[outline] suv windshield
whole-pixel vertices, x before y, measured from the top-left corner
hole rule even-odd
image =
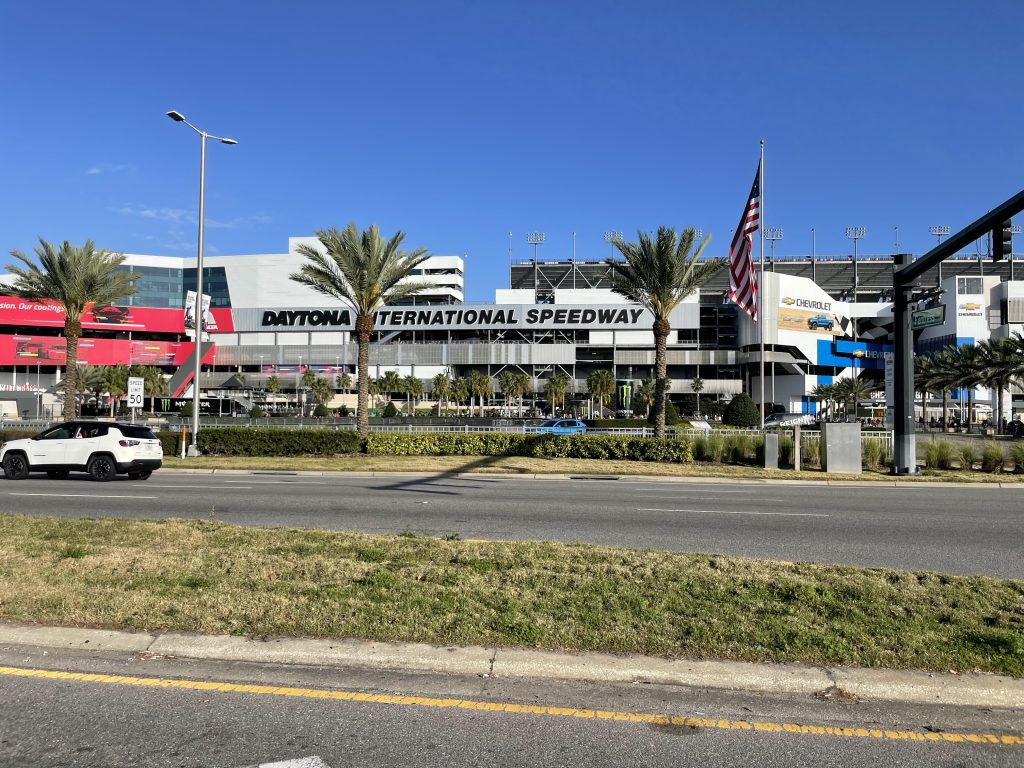
[[[157,439],[155,434],[147,427],[140,426],[120,425],[118,428],[124,437],[136,439]]]
[[[554,419],[550,420],[543,422],[542,426],[546,427],[550,427],[554,426],[559,423],[560,420]]]

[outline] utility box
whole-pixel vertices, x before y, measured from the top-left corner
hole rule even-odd
[[[861,427],[860,423],[826,423],[822,426],[823,456],[823,471],[830,473],[860,474],[862,470]]]
[[[769,469],[778,469],[779,463],[779,435],[777,431],[766,431],[764,434],[764,468]]]

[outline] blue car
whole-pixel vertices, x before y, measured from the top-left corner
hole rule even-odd
[[[834,322],[828,315],[818,314],[808,319],[807,323],[810,330],[819,329],[833,330]]]
[[[537,426],[526,428],[527,433],[542,434],[571,435],[586,433],[586,426],[582,421],[575,419],[550,419]]]

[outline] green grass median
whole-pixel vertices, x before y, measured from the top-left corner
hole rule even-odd
[[[0,619],[47,624],[266,636],[341,637],[435,643],[516,646],[689,657],[940,670],[980,670],[1024,677],[1024,581],[753,560],[743,558],[550,543],[507,543],[407,536],[378,536],[308,530],[244,528],[213,521],[169,521],[71,520],[4,515],[0,516]]]

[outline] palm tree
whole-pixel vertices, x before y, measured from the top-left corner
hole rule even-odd
[[[1014,369],[1021,364],[1016,353],[1017,345],[1013,339],[1006,337],[992,337],[977,344],[982,362],[981,382],[996,391],[996,406],[994,416],[997,434],[1002,434],[1002,427],[1004,400],[1004,393],[1014,378]]]
[[[333,398],[334,391],[326,377],[315,376],[313,381],[309,384],[310,397],[317,406],[324,406]]]
[[[28,256],[14,249],[10,254],[25,266],[8,265],[7,271],[16,277],[11,284],[0,287],[0,293],[32,301],[53,300],[60,306],[64,313],[64,333],[66,340],[66,357],[64,387],[65,419],[75,419],[78,414],[76,362],[79,338],[82,332],[81,319],[88,306],[103,307],[135,293],[137,289],[131,283],[140,276],[136,273],[116,270],[124,261],[125,255],[96,249],[92,241],[87,241],[81,248],[64,241],[56,250],[52,244],[40,239],[40,246],[35,249],[39,263],[38,267]]]
[[[552,415],[554,415],[556,401],[559,403],[564,412],[564,398],[570,383],[569,377],[564,374],[555,374],[548,378],[544,385],[544,389],[545,395],[552,407]]]
[[[844,412],[848,418],[850,411],[850,405],[853,405],[853,414],[856,418],[857,410],[857,404],[862,400],[868,398],[877,387],[873,386],[871,382],[859,376],[858,378],[845,378],[840,380],[833,385],[833,390],[836,397],[844,403]]]
[[[335,386],[347,395],[352,385],[352,378],[346,371],[337,375],[335,381]]]
[[[419,398],[423,395],[424,389],[423,382],[416,376],[410,374],[403,379],[402,384],[407,397],[406,411],[412,416],[415,412],[415,408]],[[412,401],[412,409],[409,408],[410,404],[409,399],[411,395]]]
[[[671,227],[660,227],[654,241],[646,232],[638,231],[638,243],[626,243],[620,238],[613,239],[613,244],[622,254],[624,261],[608,259],[612,280],[612,290],[651,312],[654,317],[653,327],[656,345],[655,364],[656,383],[654,403],[655,413],[655,437],[665,438],[665,406],[668,377],[666,352],[667,338],[670,332],[669,316],[673,309],[715,274],[724,263],[723,259],[699,259],[711,237],[706,237],[694,251],[695,229],[688,227],[679,236]]]
[[[451,398],[455,401],[457,416],[460,410],[459,405],[470,397],[470,390],[469,381],[464,377],[456,380],[451,386]]]
[[[395,393],[403,393],[403,384],[401,378],[395,370],[390,370],[378,379],[379,390],[379,394],[386,397],[389,402],[393,400]]]
[[[451,383],[445,373],[439,373],[432,379],[431,386],[431,394],[437,401],[437,411],[438,417],[440,417],[442,408],[442,403],[451,393]]]
[[[527,373],[521,372],[514,375],[517,383],[516,389],[519,402],[519,418],[522,418],[524,405],[523,401],[526,394],[532,393],[532,377]]]
[[[168,390],[167,381],[159,368],[152,366],[146,366],[139,364],[134,364],[128,368],[128,376],[144,378],[144,394],[150,397],[151,401],[151,414],[155,416],[155,401],[156,397],[167,395]]]
[[[608,400],[615,392],[615,381],[611,371],[604,369],[598,369],[590,373],[587,378],[587,383],[588,389],[592,397],[597,400],[599,408],[603,408],[606,404]]]
[[[127,391],[127,381],[129,374],[128,366],[119,363],[118,365],[108,366],[104,369],[103,376],[103,386],[110,396],[110,415],[112,418],[116,416],[117,405],[121,397],[125,395]]]
[[[636,388],[632,396],[632,403],[634,412],[642,412],[645,418],[654,400],[655,386],[653,379],[643,379]]]
[[[408,253],[399,248],[406,235],[400,231],[385,242],[375,225],[361,233],[354,224],[348,224],[341,233],[337,229],[319,230],[316,234],[326,252],[305,244],[299,245],[297,251],[309,261],[291,279],[351,306],[355,313],[355,330],[358,346],[357,378],[358,386],[358,432],[365,437],[369,431],[368,410],[369,388],[369,346],[374,327],[374,313],[380,306],[398,304],[404,299],[433,285],[427,282],[403,282],[428,256],[426,249],[420,248]]]
[[[506,408],[511,400],[518,396],[521,385],[521,380],[519,374],[510,369],[505,369],[499,373],[496,379],[498,387],[505,399]]]
[[[104,386],[104,367],[95,365],[75,365],[76,377],[76,394],[74,398],[76,405],[76,412],[80,412],[80,408],[78,408],[78,396],[88,393],[92,393],[95,395],[97,406]]]
[[[811,397],[817,401],[824,403],[823,412],[824,419],[828,419],[833,401],[836,400],[836,388],[834,384],[817,384],[811,391]]]
[[[469,378],[469,389],[472,396],[478,397],[479,409],[479,415],[483,418],[484,410],[484,403],[485,397],[491,394],[493,386],[491,377],[479,371],[472,371]]]
[[[700,415],[699,394],[704,388],[704,380],[698,375],[691,380],[691,388],[695,395],[696,399],[696,414]]]
[[[968,399],[968,404],[967,429],[976,421],[975,411],[974,388],[984,384],[984,372],[985,362],[980,348],[976,345],[969,345],[960,345],[951,355],[954,362],[955,377],[959,387],[967,389]]]

